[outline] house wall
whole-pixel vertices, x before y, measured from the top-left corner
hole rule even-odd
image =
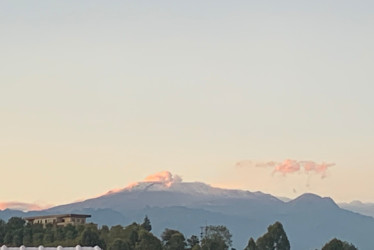
[[[57,222],[57,218],[55,217],[52,217],[48,218],[38,219],[34,220],[34,222],[32,223],[36,224],[40,223],[41,224],[46,224],[50,223],[52,224]]]
[[[75,225],[84,224],[86,223],[86,218],[84,217],[50,217],[46,218],[42,218],[33,220],[32,224],[41,224],[45,225],[50,223],[51,224],[55,224],[63,226],[69,224]]]

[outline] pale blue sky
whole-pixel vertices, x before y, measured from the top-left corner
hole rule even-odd
[[[202,181],[216,185],[263,191],[278,195],[294,197],[304,192],[313,192],[343,201],[353,200],[374,201],[373,181],[374,115],[373,81],[374,37],[374,3],[370,1],[216,1],[1,1],[0,6],[1,55],[0,60],[0,164],[4,185],[13,187],[0,193],[0,201],[14,200],[57,204],[95,195],[139,180],[152,173],[167,170],[180,175],[187,181]],[[234,165],[239,160],[282,161],[286,158],[337,163],[329,171],[327,178],[312,177],[307,187],[305,175],[275,176],[267,169],[250,168],[238,170]],[[14,180],[20,183],[13,188]]]

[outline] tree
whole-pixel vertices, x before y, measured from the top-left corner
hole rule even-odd
[[[163,245],[165,250],[184,250],[186,246],[185,238],[183,234],[176,230],[170,229],[165,229],[165,230],[161,236]]]
[[[357,249],[354,245],[347,242],[344,242],[338,239],[334,238],[323,246],[322,250],[357,250]]]
[[[6,230],[10,230],[11,231],[19,229],[23,229],[23,228],[25,224],[25,220],[19,217],[13,217],[9,219],[6,226]]]
[[[201,249],[200,245],[195,245],[195,246],[190,249],[192,250],[201,250]]]
[[[162,245],[160,240],[152,234],[146,230],[142,229],[144,230],[140,230],[139,235],[139,241],[136,243],[135,250],[151,250],[149,249],[156,250],[162,250]]]
[[[34,233],[32,236],[32,241],[35,246],[43,245],[43,234],[41,233]]]
[[[106,249],[107,249],[108,245],[107,245],[109,242],[109,227],[105,225],[103,225],[99,231],[99,235],[100,239],[103,243],[103,248]]]
[[[144,222],[141,224],[141,228],[142,227],[149,232],[152,230],[152,227],[149,219],[147,215],[146,215],[144,219]]]
[[[0,219],[0,244],[1,246],[4,241],[4,237],[6,233],[6,222],[4,220]]]
[[[268,227],[268,232],[264,234],[264,235],[257,239],[256,245],[258,250],[289,250],[290,248],[290,244],[289,242],[286,234],[281,223],[279,221]]]
[[[91,228],[86,228],[83,232],[79,244],[83,246],[94,246],[99,245],[97,246],[102,246],[99,236],[99,233]]]
[[[136,223],[133,223],[125,228],[122,233],[123,237],[122,238],[127,240],[130,245],[131,249],[135,248],[136,243],[139,241],[139,233],[141,230],[146,231],[146,230]]]
[[[243,250],[257,250],[257,246],[253,238],[251,237],[246,248]]]
[[[78,236],[78,232],[75,226],[74,226],[70,224],[67,225],[63,228],[64,230],[65,239],[69,240],[73,240],[74,239]]]
[[[218,226],[209,226],[205,227],[205,234],[202,240],[201,245],[202,243],[201,248],[204,250],[228,250],[232,243],[231,237],[232,237],[231,233],[229,231],[225,226],[220,225]]]
[[[47,224],[45,230],[44,229],[43,243],[45,244],[49,244],[54,242],[54,238],[53,225],[51,224]]]
[[[187,245],[188,245],[190,249],[193,249],[197,244],[198,246],[200,242],[199,241],[198,237],[196,235],[192,235],[188,240],[187,238]]]
[[[8,233],[7,231],[4,237],[4,244],[8,246],[11,246],[13,241],[13,237],[12,232],[8,231]]]
[[[63,227],[55,227],[53,228],[54,230],[55,240],[61,242],[65,241],[66,237],[65,235],[65,231]],[[83,227],[82,234],[84,229]],[[41,224],[40,226],[42,226]]]
[[[23,228],[21,228],[16,230],[15,230],[13,234],[13,238],[12,243],[13,246],[17,246],[18,247],[22,245],[23,241]]]
[[[109,250],[130,250],[129,244],[125,241],[121,239],[116,239],[109,248]]]
[[[112,226],[109,232],[109,238],[113,241],[118,238],[124,238],[124,228],[120,225],[115,225],[117,226]]]
[[[27,224],[24,228],[23,237],[23,245],[28,246],[32,245],[32,229],[31,224]]]

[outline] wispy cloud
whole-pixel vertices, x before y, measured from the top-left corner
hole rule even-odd
[[[258,162],[260,161],[246,160],[240,161],[235,164],[236,167],[239,168],[256,167],[271,168],[273,169],[273,174],[279,173],[285,176],[289,174],[298,173],[312,174],[316,174],[323,178],[327,177],[327,169],[335,165],[335,163],[317,163],[313,161],[300,161],[291,159],[287,159],[282,162],[272,161]]]
[[[168,186],[169,186],[174,183],[183,181],[182,180],[182,178],[180,176],[176,175],[173,176],[169,171],[162,171],[148,176],[142,181],[145,182],[159,182],[163,183]]]
[[[278,172],[283,174],[284,175],[293,173],[298,172],[300,171],[301,167],[299,162],[295,160],[287,159],[285,161],[279,164],[276,164],[274,169],[273,172],[274,173]]]
[[[323,163],[319,164],[312,161],[305,161],[301,162],[301,164],[303,167],[305,172],[309,173],[313,172],[320,175],[322,179],[326,177],[326,172],[328,168],[333,166],[336,164],[334,163]]]
[[[173,184],[182,182],[182,178],[181,177],[177,175],[173,175],[171,172],[167,171],[163,171],[152,174],[148,176],[143,180],[138,182],[134,182],[128,185],[124,188],[113,189],[103,195],[110,194],[120,192],[126,190],[131,189],[141,183],[150,183],[154,182],[161,183],[165,186],[169,187]]]
[[[51,206],[43,206],[36,204],[30,203],[16,202],[12,201],[14,202],[0,202],[0,208],[1,210],[8,209],[12,209],[24,211],[42,210],[47,208]]]

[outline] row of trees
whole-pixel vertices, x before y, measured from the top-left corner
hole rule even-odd
[[[76,225],[78,226],[69,225],[62,227],[49,224],[44,227],[40,224],[27,224],[22,218],[14,217],[6,222],[0,219],[0,246],[3,245],[18,247],[22,245],[29,246],[73,246],[77,245],[88,246],[99,246],[104,249],[113,250],[218,250],[227,250],[231,248],[232,244],[232,236],[229,230],[224,226],[209,226],[205,227],[201,237],[194,235],[186,239],[182,233],[173,229],[165,229],[160,239],[155,236],[151,233],[152,227],[150,221],[146,215],[143,224],[134,223],[125,227],[119,225],[111,227],[105,226],[98,228],[96,224]],[[256,240],[250,238],[248,244],[244,250],[290,250],[290,244],[282,225],[279,221],[274,224],[269,226],[267,232]],[[322,248],[322,250],[358,250],[351,244],[335,239],[333,239]]]
[[[252,237],[250,238],[247,247],[243,250],[290,250],[290,244],[286,234],[281,223],[279,221],[274,224],[269,226],[266,233],[255,241]],[[344,242],[338,239],[334,238],[323,246],[321,250],[358,250],[355,246],[347,242]]]

